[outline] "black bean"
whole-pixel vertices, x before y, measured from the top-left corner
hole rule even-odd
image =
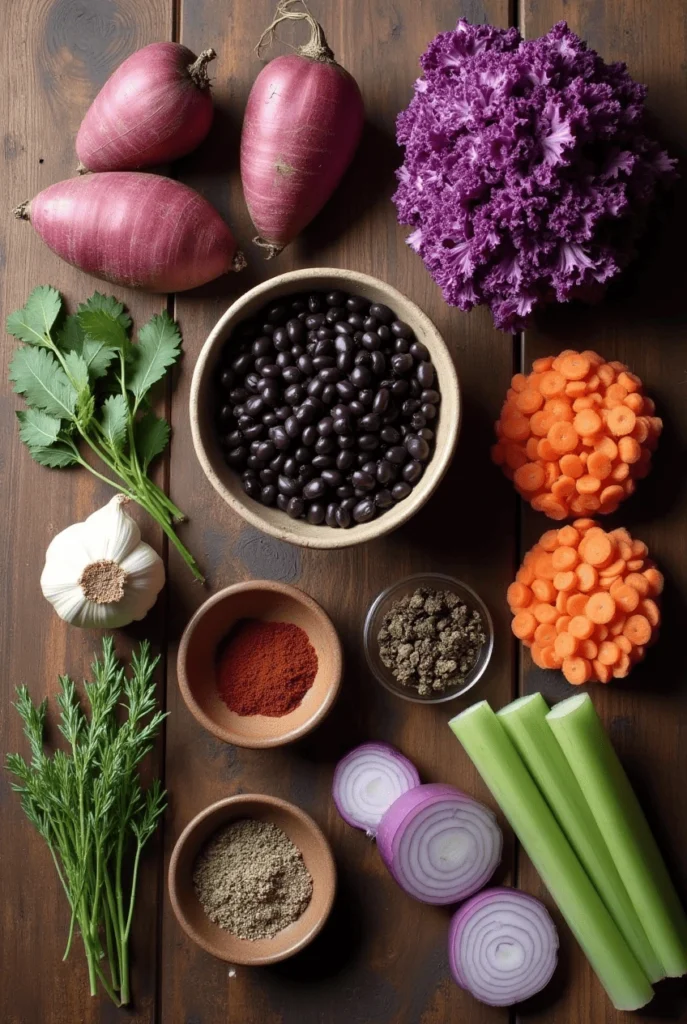
[[[415,376],[412,380],[411,378],[409,392],[410,397],[418,399],[420,398],[422,391],[422,386]]]
[[[284,351],[277,354],[275,361],[276,365],[282,370],[282,376],[285,369],[292,367],[295,361],[290,351]]]
[[[393,464],[403,464],[407,458],[407,451],[402,445],[398,445],[389,448],[386,453],[386,459]]]
[[[392,404],[387,412],[383,417],[383,421],[385,425],[392,424],[396,422],[399,418],[400,412],[396,406]]]
[[[308,296],[307,305],[311,313],[318,313],[322,310],[324,303],[323,296],[317,293],[313,293]]]
[[[277,386],[271,383],[266,387],[264,387],[260,393],[264,403],[272,407],[276,406],[276,405],[279,400],[279,390]]]
[[[414,341],[414,333],[408,324],[400,320],[393,320],[390,325],[393,335],[398,338],[413,339]]]
[[[352,511],[353,519],[358,523],[363,523],[368,522],[374,518],[377,511],[373,497],[368,497],[363,499],[356,504]]]
[[[313,422],[316,414],[314,408],[306,403],[297,408],[294,413],[295,416],[301,426],[307,425]]]
[[[284,398],[287,403],[293,406],[298,406],[302,401],[305,396],[305,391],[301,385],[297,383],[294,383],[284,390]]]
[[[421,399],[422,403],[428,403],[438,405],[441,400],[441,395],[437,390],[431,389],[422,390]]]
[[[349,528],[352,524],[352,520],[351,513],[347,507],[340,505],[336,512],[336,521],[338,526],[343,529]]]
[[[251,350],[253,355],[256,357],[263,357],[271,353],[273,348],[273,340],[268,336],[262,335],[253,342]]]
[[[336,469],[330,468],[326,468],[321,472],[321,477],[327,486],[334,488],[340,486],[344,483],[344,479],[343,474]]]
[[[334,384],[338,382],[340,378],[340,371],[329,363],[327,366],[319,370],[319,378],[329,384]]]
[[[285,512],[288,506],[289,499],[285,494],[278,493],[277,495],[276,502],[277,506],[280,510]]]
[[[327,485],[324,480],[316,476],[315,478],[306,483],[303,489],[303,496],[307,499],[316,499],[320,498],[326,493]]]
[[[245,464],[246,460],[248,457],[248,449],[244,446],[239,446],[227,452],[225,459],[228,464],[234,468],[241,469]]]
[[[357,387],[362,389],[369,388],[373,380],[373,376],[371,372],[367,367],[358,365],[353,370],[350,375],[351,383]]]
[[[394,314],[391,309],[385,305],[377,303],[373,303],[370,307],[369,311],[370,315],[382,323],[387,324],[391,323],[394,319]]]
[[[311,356],[305,354],[298,357],[297,365],[301,372],[307,375],[313,374],[313,365]]]
[[[392,335],[389,327],[385,324],[381,324],[377,329],[377,332],[382,341],[383,344],[385,344],[392,340]]]
[[[367,414],[360,418],[359,423],[359,427],[367,432],[376,432],[380,430],[382,424],[381,417],[378,413],[373,412]]]
[[[277,304],[269,310],[267,317],[268,321],[269,322],[276,325],[282,323],[288,315],[288,309],[286,305],[282,304]]]
[[[395,340],[393,348],[394,353],[401,354],[410,352],[410,342],[406,339],[399,338]]]
[[[426,418],[422,414],[418,412],[411,417],[410,424],[412,430],[417,432],[426,425]]]
[[[429,458],[430,450],[428,443],[422,438],[416,435],[409,435],[405,440],[405,446],[408,452],[415,461],[424,462]]]
[[[338,509],[337,503],[333,502],[326,507],[325,518],[326,525],[332,528],[338,528],[338,523],[336,517],[336,513]]]
[[[360,498],[361,497],[365,496],[361,494],[357,495],[355,494],[343,500],[340,504],[341,508],[347,509],[351,513]]]
[[[373,390],[369,388],[365,388],[358,392],[358,399],[364,407],[371,407],[373,403],[375,394]]]
[[[234,430],[226,436],[225,440],[226,447],[233,448],[240,446],[243,440],[243,433],[239,430]]]
[[[307,386],[308,394],[316,397],[321,398],[325,387],[325,382],[317,378],[313,378]]]
[[[409,398],[403,401],[401,408],[401,411],[404,416],[410,416],[420,408],[420,402],[416,399]]]
[[[354,487],[350,484],[344,484],[336,488],[336,492],[337,498],[343,500],[347,500],[354,496]]]
[[[284,475],[280,475],[278,479],[278,483],[277,485],[280,492],[288,497],[292,497],[300,494],[302,487],[302,483],[297,479]]]
[[[231,402],[236,405],[246,401],[249,395],[245,388],[241,387],[242,388],[235,388],[230,391],[228,396],[230,401]]]
[[[283,327],[279,327],[274,330],[272,337],[274,347],[279,353],[286,352],[290,349],[291,341],[287,329]]]
[[[303,322],[299,319],[295,318],[288,321],[287,320],[286,329],[290,343],[300,343],[305,337],[305,328]]]
[[[398,374],[401,375],[407,374],[413,367],[413,357],[408,353],[394,354],[391,359],[391,363],[393,371]]]
[[[319,525],[324,522],[326,511],[324,504],[314,502],[307,507],[306,517],[308,522],[312,525]]]
[[[417,365],[416,376],[418,381],[423,389],[431,389],[434,381],[435,370],[432,363],[427,361],[422,361]]]
[[[363,325],[364,330],[369,331],[376,331],[379,326],[380,322],[373,316],[369,316],[365,318]]]
[[[371,352],[370,365],[372,372],[378,377],[383,377],[387,371],[386,360],[384,354],[379,351]]]
[[[277,416],[273,411],[268,411],[263,414],[262,419],[262,423],[267,427],[271,427],[279,424],[279,420]]]
[[[321,399],[315,396],[308,396],[305,400],[304,404],[311,405],[314,410],[316,414],[322,414],[325,410],[325,406]]]
[[[411,484],[406,481],[400,481],[393,486],[391,493],[395,501],[400,501],[407,497],[411,493],[412,489]]]
[[[291,347],[291,353],[296,361],[300,356],[304,354],[306,350],[304,345],[299,343],[300,344],[293,344]]]
[[[343,380],[338,382],[336,386],[339,395],[345,401],[349,401],[357,396],[357,388],[349,381]]]
[[[248,496],[256,500],[260,500],[262,489],[258,480],[252,476],[249,477],[244,475],[242,482],[244,490]]]
[[[301,427],[296,418],[295,415],[290,415],[284,422],[284,429],[288,436],[293,439],[298,438],[301,432]]]
[[[426,346],[421,341],[415,340],[411,346],[410,351],[414,358],[419,361],[430,361],[430,353]]]
[[[346,321],[339,321],[334,324],[334,329],[337,334],[342,334],[352,336],[355,331],[354,327],[350,322]]]
[[[270,461],[269,468],[275,472],[280,473],[283,467],[286,460],[285,454],[281,453],[274,457],[275,458]]]
[[[351,415],[355,417],[359,417],[365,414],[365,407],[357,398],[349,402],[348,408]]]
[[[375,434],[366,433],[359,436],[357,440],[358,446],[361,450],[366,452],[375,450],[380,445],[380,438]]]
[[[372,490],[375,486],[376,481],[374,477],[361,469],[352,473],[351,480],[355,487],[361,489],[365,492]]]
[[[318,476],[317,471],[309,464],[300,465],[298,477],[304,485]]]
[[[260,371],[265,378],[274,379],[281,377],[281,368],[275,363],[271,363],[262,367]]]
[[[352,352],[355,348],[355,343],[352,337],[345,334],[338,334],[334,340],[335,350],[340,353],[347,353]]]
[[[315,330],[325,324],[325,315],[322,311],[318,313],[307,316],[304,322],[307,330]]]
[[[342,472],[346,472],[352,468],[355,463],[355,456],[353,452],[349,450],[344,450],[339,452],[336,458],[336,467]]]
[[[342,306],[346,303],[347,296],[340,291],[334,290],[326,294],[325,299],[328,306]]]
[[[295,478],[298,474],[300,466],[294,456],[289,455],[285,460],[282,472],[286,477]]]
[[[336,366],[341,373],[348,374],[353,368],[355,364],[352,352],[339,352],[336,358]],[[351,383],[347,381],[344,383]]]
[[[275,504],[277,493],[277,488],[272,484],[263,485],[260,495],[260,499],[261,503],[267,506],[271,506]]]
[[[327,384],[322,394],[322,399],[325,404],[331,406],[337,401],[338,395],[335,385],[330,383],[331,384]]]
[[[424,403],[421,407],[421,412],[424,417],[429,421],[434,420],[437,415],[437,410],[435,405],[428,403]]]
[[[368,309],[370,304],[368,300],[361,296],[357,295],[353,295],[348,297],[345,304],[346,304],[347,309],[354,313],[359,313]]]
[[[235,371],[235,373],[242,376],[251,370],[254,364],[254,356],[249,352],[238,356],[233,360],[231,368]]]
[[[402,472],[403,479],[413,486],[418,482],[424,472],[424,468],[419,462],[411,461],[404,466]]]
[[[269,435],[275,444],[278,450],[282,451],[290,447],[290,439],[283,426],[277,426],[269,429]]]
[[[410,389],[409,381],[400,379],[393,382],[390,389],[393,395],[398,398],[404,398],[408,393]]]
[[[328,310],[325,316],[326,323],[331,326],[340,321],[345,321],[346,312],[345,308],[338,306],[334,306]]]
[[[248,399],[245,405],[245,411],[247,415],[254,417],[260,414],[264,409],[264,401],[258,394]]]
[[[224,389],[229,390],[232,388],[235,380],[235,372],[230,368],[225,368],[220,375],[220,384]]]
[[[316,454],[330,454],[336,450],[337,446],[336,440],[332,437],[319,437],[315,445]]]
[[[302,445],[294,450],[294,457],[298,463],[304,464],[312,462],[313,458],[313,454],[311,449]]]
[[[388,489],[384,489],[377,492],[375,496],[375,503],[378,509],[384,510],[390,507],[394,504],[394,499],[392,494]]]
[[[372,409],[374,413],[381,414],[385,413],[388,407],[390,399],[390,391],[386,388],[380,388],[380,390],[375,394],[372,405]]]
[[[319,435],[316,424],[310,424],[303,429],[301,439],[303,444],[309,447],[314,445],[318,439]]]
[[[252,426],[245,428],[242,430],[244,438],[250,441],[254,441],[263,437],[265,431],[265,427],[261,422]]]
[[[365,349],[371,352],[380,349],[382,342],[377,332],[367,331],[362,335],[361,342]]]
[[[317,429],[320,436],[327,437],[333,433],[334,429],[334,421],[330,415],[320,420],[317,425]]]
[[[352,313],[348,316],[347,321],[353,328],[355,332],[363,330],[364,322],[365,318],[361,314],[357,313]]]
[[[315,455],[312,459],[312,466],[318,471],[324,471],[329,469],[335,465],[336,461],[334,455],[330,454],[331,455]]]
[[[255,440],[250,443],[250,453],[257,456],[257,451],[260,444],[260,440]]]
[[[293,519],[297,519],[303,516],[305,509],[305,504],[301,497],[295,496],[289,500],[286,510],[287,514]]]
[[[260,374],[253,372],[247,375],[244,380],[245,386],[248,392],[252,394],[257,393],[258,388],[258,384],[260,380]]]
[[[376,478],[378,482],[384,486],[389,483],[394,479],[395,475],[394,467],[385,459],[381,459],[376,468]]]
[[[360,350],[355,353],[354,360],[354,366],[366,366],[370,367],[372,362],[371,353],[365,350]]]
[[[271,323],[264,323],[260,329],[260,333],[265,334],[269,336],[273,336],[275,325]]]
[[[259,459],[264,462],[268,462],[276,455],[276,447],[273,441],[261,441],[257,446],[256,453]]]

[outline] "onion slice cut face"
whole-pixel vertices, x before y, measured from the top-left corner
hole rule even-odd
[[[477,894],[460,908],[453,917],[449,929],[449,960],[453,976],[458,984],[483,1003],[494,1006],[510,1006],[529,998],[544,988],[551,978],[557,963],[558,937],[555,926],[545,907],[533,897],[514,889],[494,888]]]
[[[486,807],[450,785],[440,784],[426,784],[412,789],[396,800],[384,816],[377,831],[377,844],[384,862],[399,885],[412,897],[429,904],[447,905],[466,898],[482,888],[490,879],[501,858],[502,835],[493,813]]]
[[[333,780],[333,799],[342,818],[352,826],[365,830],[368,835],[374,838],[381,818],[392,804],[406,792],[420,785],[420,779],[416,768],[408,759],[392,746],[384,743],[365,743],[351,750],[337,765]]]

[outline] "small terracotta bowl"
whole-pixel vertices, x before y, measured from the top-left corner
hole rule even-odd
[[[332,707],[339,690],[342,672],[342,651],[340,642],[331,620],[317,603],[297,588],[273,581],[252,581],[233,585],[212,596],[197,610],[184,631],[178,652],[177,671],[179,685],[186,704],[199,723],[220,739],[241,747],[264,748],[286,744],[306,734],[322,721]],[[296,709],[280,718],[256,715],[241,716],[230,710],[219,696],[216,684],[216,662],[218,647],[237,621],[245,618],[295,623],[306,632],[317,654],[318,668],[314,682]]]
[[[169,866],[168,885],[173,910],[181,926],[191,939],[213,956],[235,964],[254,966],[270,964],[286,959],[303,949],[321,930],[331,910],[336,890],[336,872],[334,860],[327,839],[312,818],[296,806],[280,799],[261,794],[231,796],[207,807],[188,824],[175,845]],[[274,823],[283,830],[301,852],[305,864],[313,880],[313,891],[311,901],[301,917],[271,938],[256,940],[242,939],[213,923],[205,913],[196,895],[192,879],[195,859],[205,843],[215,831],[232,821],[240,819],[251,819]]]

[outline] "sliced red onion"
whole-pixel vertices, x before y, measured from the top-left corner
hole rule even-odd
[[[483,887],[491,877],[501,858],[502,836],[493,813],[486,807],[450,785],[442,784],[426,784],[414,788],[397,799],[382,818],[377,831],[377,841],[381,856],[396,881],[408,894],[425,903],[445,905],[464,899]]]
[[[477,894],[460,908],[453,917],[449,929],[449,961],[456,983],[483,1003],[494,1006],[510,1006],[526,999],[538,992],[549,982],[557,963],[558,938],[555,926],[545,907],[534,897],[514,889],[493,888]]]
[[[371,836],[375,836],[379,822],[386,811],[401,795],[420,784],[419,774],[413,764],[395,748],[385,743],[370,742],[360,745],[349,752],[338,764],[333,778],[333,796],[337,809],[346,822],[365,831]]]

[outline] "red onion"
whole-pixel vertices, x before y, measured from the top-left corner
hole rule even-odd
[[[274,20],[258,43],[258,53],[265,42],[271,40],[277,25],[284,20],[307,20],[311,30],[311,39],[293,54],[273,59],[259,74],[250,93],[245,112],[241,143],[241,177],[249,213],[260,235],[254,241],[266,249],[267,259],[277,255],[312,220],[332,194],[353,157],[361,136],[364,118],[363,101],[357,84],[350,74],[335,61],[321,27],[307,12],[292,11],[297,0],[280,0]]]
[[[502,835],[492,811],[453,787],[445,784],[425,784],[410,790],[397,799],[382,818],[377,831],[377,844],[384,862],[397,882],[408,894],[425,903],[445,905],[464,899],[484,886],[491,877],[500,860],[502,845]]]
[[[482,1002],[494,1006],[510,1006],[526,999],[538,992],[549,982],[557,963],[558,935],[554,924],[545,907],[533,897],[517,890],[506,888],[493,888],[477,894],[460,908],[452,918],[449,931],[449,962],[456,982]]]
[[[120,65],[101,89],[84,117],[77,136],[76,147],[81,171],[130,170],[152,166],[174,160],[194,150],[206,136],[212,123],[213,109],[206,64],[216,56],[213,49],[204,50],[197,58],[187,47],[171,42],[149,44],[134,53]]]
[[[229,228],[211,205],[195,191],[179,182],[156,175],[132,172],[106,172],[72,179],[51,185],[15,211],[16,216],[29,220],[42,239],[58,256],[88,273],[115,283],[166,293],[193,288],[245,264]]]
[[[352,826],[365,830],[369,836],[374,837],[381,818],[398,797],[409,790],[420,785],[420,778],[416,768],[408,759],[392,746],[385,743],[371,742],[360,745],[349,752],[338,764],[333,777],[333,799],[342,818]]]

